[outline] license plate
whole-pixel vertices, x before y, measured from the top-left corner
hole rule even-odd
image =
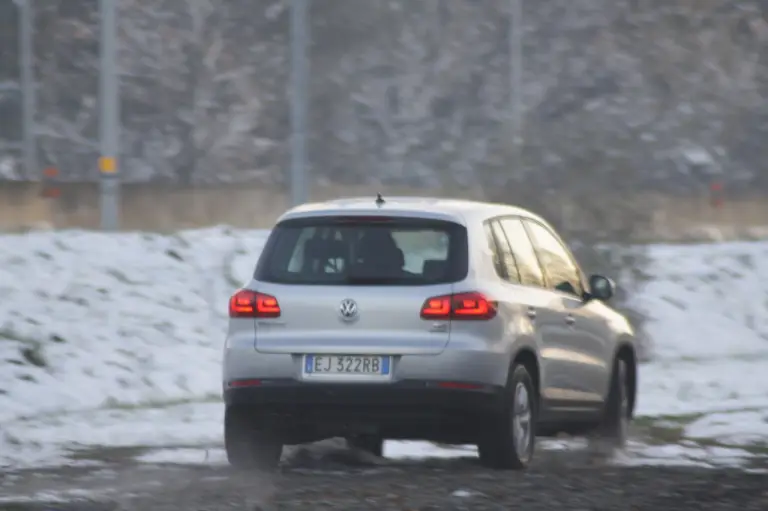
[[[305,355],[303,371],[306,376],[311,376],[368,377],[390,377],[391,358],[387,356],[349,355]]]

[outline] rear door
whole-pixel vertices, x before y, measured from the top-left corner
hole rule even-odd
[[[450,321],[424,321],[419,314],[428,297],[452,294],[453,284],[467,276],[467,236],[465,226],[447,221],[405,217],[319,217],[290,221],[277,226],[271,235],[256,271],[251,289],[275,297],[281,310],[280,318],[255,320],[257,350],[266,353],[288,353],[392,355],[435,355],[441,353],[449,342]]]
[[[527,288],[525,293],[516,293],[515,299],[525,298],[526,312],[532,320],[538,340],[542,367],[541,373],[542,397],[549,399],[556,399],[568,385],[566,377],[556,358],[552,356],[552,347],[556,345],[558,336],[562,328],[563,316],[560,301],[546,287],[546,281],[531,241],[521,220],[516,217],[508,217],[501,220],[500,225],[516,261],[519,272],[519,283]]]
[[[548,286],[559,307],[561,319],[557,329],[551,340],[547,356],[566,380],[568,393],[567,400],[586,405],[596,404],[602,400],[602,384],[605,380],[606,340],[594,334],[598,328],[599,317],[592,311],[592,306],[584,301],[584,292],[580,269],[565,245],[553,231],[537,221],[525,220],[525,224],[533,240],[537,255],[543,266]]]

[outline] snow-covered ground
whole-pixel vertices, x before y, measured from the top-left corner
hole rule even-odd
[[[150,462],[222,463],[219,367],[228,295],[249,277],[267,232],[213,228],[165,236],[144,233],[111,235],[85,232],[45,232],[0,236],[0,467],[53,465],[91,459],[82,452],[101,447],[151,448],[137,452],[138,459]],[[650,247],[651,276],[633,300],[651,319],[648,329],[654,341],[654,360],[641,367],[638,424],[651,433],[647,441],[635,441],[617,463],[738,465],[768,450],[768,242]],[[385,455],[398,458],[473,455],[471,447],[441,448],[425,442],[388,442]],[[545,449],[575,448],[578,441],[545,441]]]

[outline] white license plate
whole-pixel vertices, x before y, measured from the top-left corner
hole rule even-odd
[[[391,358],[387,356],[349,355],[305,355],[303,367],[304,376],[311,376],[370,377],[388,378],[391,373]]]

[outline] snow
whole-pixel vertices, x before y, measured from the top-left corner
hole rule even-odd
[[[182,233],[171,237],[149,234],[127,234],[112,236],[84,232],[42,233],[0,237],[0,360],[4,361],[0,379],[0,422],[5,423],[23,416],[100,407],[218,396],[220,381],[218,369],[226,310],[226,298],[233,287],[226,264],[239,251],[258,255],[266,233],[257,232],[237,237],[222,229]]]
[[[414,441],[390,441],[385,443],[383,454],[386,458],[399,459],[444,458],[469,457],[476,456],[477,450],[475,446],[436,446],[430,442]]]
[[[664,465],[675,466],[718,467],[740,467],[753,455],[743,449],[722,447],[702,446],[694,444],[648,445],[635,443],[631,443],[624,454],[618,456],[617,462],[626,466],[660,466]]]
[[[125,409],[99,409],[83,412],[65,413],[47,417],[43,420],[24,420],[11,422],[5,425],[5,440],[7,444],[0,455],[0,462],[27,467],[57,465],[70,451],[97,446],[107,446],[113,448],[141,446],[149,448],[214,446],[220,443],[223,411],[219,403],[196,402],[164,407]],[[206,461],[204,449],[197,461]],[[78,463],[92,464],[87,460]]]
[[[156,464],[196,464],[221,465],[223,466],[227,464],[225,453],[223,449],[179,448],[160,448],[152,451],[146,454],[138,456],[134,459],[141,462]]]
[[[650,256],[654,263],[650,273],[653,277],[635,299],[635,306],[653,319],[647,329],[654,342],[655,361],[642,367],[638,414],[648,416],[680,415],[701,416],[685,425],[686,437],[713,440],[725,445],[735,446],[768,445],[768,373],[765,369],[768,358],[768,242],[735,243],[651,247]]]
[[[142,233],[105,234],[77,231],[0,235],[0,465],[10,468],[99,463],[71,453],[98,447],[140,447],[134,458],[147,463],[225,463],[221,445],[220,363],[228,295],[249,278],[268,232],[214,228],[169,235]],[[652,361],[641,366],[638,416],[660,427],[680,430],[684,440],[674,444],[634,441],[616,463],[629,465],[646,464],[742,465],[755,455],[753,447],[768,443],[768,246],[766,242],[650,247],[650,278],[636,294],[633,304],[651,318],[647,328],[654,343]],[[469,446],[443,447],[424,442],[386,442],[384,455],[391,459],[474,456],[477,450]],[[545,449],[572,449],[584,446],[577,440],[549,440],[541,443]]]
[[[690,147],[682,150],[683,155],[690,164],[698,166],[713,165],[715,161],[711,154],[705,149],[701,147]]]
[[[29,503],[31,504],[43,502],[51,504],[60,504],[69,503],[73,501],[82,500],[93,499],[104,496],[112,492],[112,488],[105,488],[97,492],[89,490],[76,489],[72,489],[64,491],[53,491],[37,492],[30,495],[4,495],[0,496],[0,504],[4,503],[9,503],[17,505],[24,503]]]
[[[689,424],[686,429],[686,437],[693,439],[727,439],[730,445],[754,445],[765,444],[768,439],[768,406],[761,409],[706,414]]]

